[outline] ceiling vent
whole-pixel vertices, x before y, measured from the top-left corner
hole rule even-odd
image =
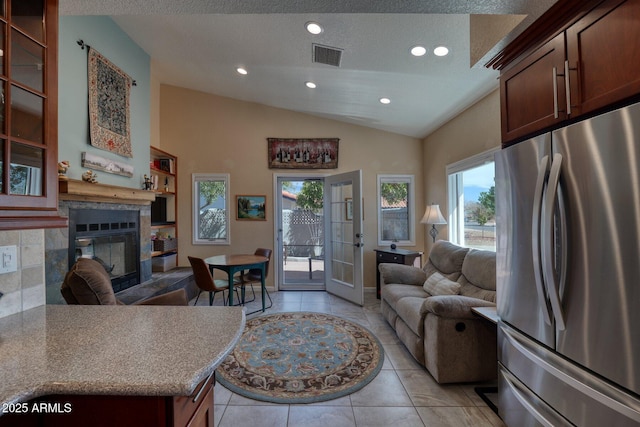
[[[332,47],[313,44],[313,62],[338,67],[340,66],[342,53],[342,49]]]

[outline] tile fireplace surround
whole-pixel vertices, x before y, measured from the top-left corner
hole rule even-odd
[[[140,284],[152,279],[151,262],[151,241],[149,237],[151,233],[151,219],[150,204],[136,204],[74,200],[59,200],[58,211],[60,216],[69,217],[69,209],[129,210],[139,211],[140,215],[139,219],[140,237],[139,246],[141,250],[140,255]],[[65,304],[60,291],[60,286],[69,268],[68,250],[69,246],[69,229],[45,229],[45,254],[46,304]]]

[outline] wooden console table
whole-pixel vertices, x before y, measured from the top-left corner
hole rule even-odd
[[[420,260],[420,268],[422,265],[422,253],[420,252],[400,249],[376,249],[376,288],[377,298],[380,299],[380,276],[378,268],[379,264],[384,263],[392,263],[408,265],[413,265],[418,256]]]

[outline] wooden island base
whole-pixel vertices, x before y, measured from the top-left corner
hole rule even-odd
[[[0,427],[8,426],[43,427],[84,427],[89,425],[96,427],[129,426],[204,427],[214,427],[214,396],[215,374],[197,386],[192,396],[104,396],[82,395],[52,395],[40,397],[21,404],[28,412],[24,414],[6,414],[0,417]]]

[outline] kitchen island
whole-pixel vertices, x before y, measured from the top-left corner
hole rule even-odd
[[[0,319],[0,401],[2,405],[1,426],[18,416],[21,421],[33,418],[52,417],[62,424],[73,424],[72,418],[87,414],[99,418],[101,412],[123,411],[137,417],[142,412],[155,411],[154,417],[163,419],[162,425],[184,425],[199,413],[201,403],[207,403],[206,418],[213,417],[213,372],[235,346],[241,335],[245,322],[244,309],[239,307],[111,306],[47,305]]]

